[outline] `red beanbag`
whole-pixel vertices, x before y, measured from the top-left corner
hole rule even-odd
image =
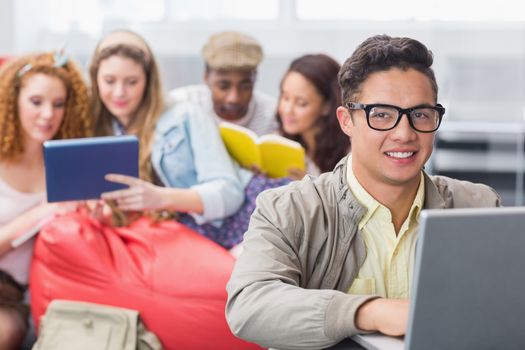
[[[49,302],[54,299],[78,300],[134,309],[139,311],[147,327],[157,335],[166,349],[260,349],[256,345],[239,340],[230,331],[225,320],[226,284],[233,268],[234,260],[226,250],[177,222],[169,221],[153,224],[148,218],[143,218],[126,227],[117,228],[104,225],[85,214],[71,213],[51,222],[40,233],[36,241],[30,277],[32,314],[37,327],[39,319],[44,313]]]

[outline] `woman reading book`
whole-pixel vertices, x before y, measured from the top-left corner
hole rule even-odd
[[[196,106],[188,104],[163,105],[162,88],[153,53],[145,41],[135,33],[121,30],[111,33],[100,42],[93,57],[90,69],[92,85],[92,103],[95,120],[95,133],[99,135],[122,134],[136,134],[140,143],[140,179],[116,174],[108,174],[107,180],[128,185],[128,189],[105,193],[102,198],[115,201],[118,209],[127,212],[139,211],[178,212],[180,221],[226,248],[231,248],[242,240],[253,205],[247,209],[245,192],[252,201],[255,197],[251,191],[259,188],[259,183],[251,178],[251,174],[240,179],[239,170],[229,157],[220,137],[216,124]]]
[[[341,103],[341,94],[337,80],[337,76],[340,66],[335,60],[325,54],[315,54],[299,57],[293,61],[281,82],[279,103],[277,112],[280,134],[298,142],[305,148],[307,157],[306,173],[315,175],[332,170],[340,159],[348,153],[350,146],[348,138],[340,129],[335,112]],[[300,178],[304,177],[304,172],[297,169],[291,172],[292,178]]]
[[[0,70],[0,256],[0,328],[2,332],[0,339],[0,349],[19,349],[28,327],[28,309],[24,302],[24,294],[28,280],[29,268],[33,245],[33,238],[14,248],[11,243],[21,234],[35,229],[45,220],[52,217],[56,213],[68,209],[68,205],[46,204],[43,150],[41,145],[45,140],[81,137],[86,137],[90,128],[90,121],[87,88],[82,79],[82,74],[63,52],[28,55],[8,62]]]

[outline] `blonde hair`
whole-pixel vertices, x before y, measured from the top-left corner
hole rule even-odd
[[[148,45],[139,35],[130,31],[120,30],[110,34],[99,43],[96,49],[89,68],[91,83],[91,105],[94,118],[94,131],[97,136],[113,135],[112,124],[113,115],[103,103],[100,97],[97,77],[101,62],[113,56],[119,56],[129,58],[142,66],[146,77],[146,85],[143,98],[130,124],[126,126],[126,132],[137,136],[140,144],[139,159],[139,170],[141,178],[151,182],[153,178],[153,171],[150,159],[156,122],[164,110],[162,87],[158,70],[158,66]]]
[[[18,99],[21,89],[30,77],[36,74],[44,74],[49,76],[56,77],[62,81],[66,89],[66,101],[63,120],[58,131],[53,138],[59,139],[85,137],[90,135],[92,128],[87,87],[77,66],[65,56],[61,56],[62,62],[56,62],[56,53],[39,53],[28,55],[6,62],[0,70],[0,160],[14,159],[24,151],[24,141],[18,111]]]

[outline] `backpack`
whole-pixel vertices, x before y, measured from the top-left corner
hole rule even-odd
[[[96,349],[119,350],[163,350],[162,345],[156,335],[146,329],[137,311],[129,309],[115,307],[83,302],[60,300],[52,300],[40,322],[39,337],[31,350],[89,350]]]

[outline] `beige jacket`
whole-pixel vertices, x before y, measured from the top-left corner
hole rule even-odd
[[[231,329],[237,336],[264,346],[282,349],[318,349],[328,347],[358,332],[354,322],[355,312],[361,304],[373,297],[346,294],[366,257],[364,242],[357,230],[359,222],[366,210],[358,203],[349,190],[346,180],[346,157],[330,172],[315,178],[307,178],[284,187],[267,191],[258,196],[256,208],[244,239],[244,251],[239,258],[227,287],[228,297],[226,312],[227,320]],[[431,177],[425,174],[425,208],[491,207],[500,205],[500,198],[494,190],[485,185],[456,180],[440,176]]]

